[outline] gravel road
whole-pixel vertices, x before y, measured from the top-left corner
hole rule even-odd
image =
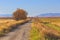
[[[30,40],[28,39],[29,37],[29,32],[31,29],[31,23],[30,22],[26,23],[22,25],[18,26],[20,27],[15,30],[7,34],[5,35],[7,36],[1,37],[0,36],[0,40]]]

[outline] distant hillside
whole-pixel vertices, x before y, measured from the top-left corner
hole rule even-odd
[[[13,15],[11,14],[0,14],[0,17],[11,17]]]
[[[60,13],[44,13],[46,14],[41,14],[37,16],[39,17],[60,17]]]

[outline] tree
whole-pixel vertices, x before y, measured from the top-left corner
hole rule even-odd
[[[17,9],[13,14],[13,19],[17,20],[26,19],[27,17],[27,12],[25,10],[21,9]]]

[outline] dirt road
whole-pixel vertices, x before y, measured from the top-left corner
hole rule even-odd
[[[29,22],[23,25],[20,25],[19,28],[16,29],[16,30],[9,33],[5,36],[4,37],[0,37],[0,40],[28,40],[29,36],[29,32],[31,29],[31,23]]]

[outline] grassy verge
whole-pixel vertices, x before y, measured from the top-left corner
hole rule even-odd
[[[14,21],[15,20],[11,21],[12,20],[8,21],[4,22],[5,23],[1,22],[0,27],[0,36],[2,36],[9,32],[11,32],[9,31],[15,28],[19,26],[18,25],[24,24],[25,23],[29,21],[29,19],[26,19],[26,20]],[[2,24],[3,24],[3,25],[2,26]]]
[[[50,31],[44,28],[43,26],[41,26],[42,25],[41,23],[35,21],[32,23],[32,28],[30,32],[30,40],[60,40],[60,36],[58,36],[48,31]],[[44,25],[46,25],[45,27],[49,27],[49,28],[52,28],[53,30],[55,29],[55,30],[60,31],[60,28],[57,26],[49,23],[44,23]],[[49,25],[51,25],[49,26]],[[57,29],[56,29],[57,28]],[[52,30],[51,31],[52,31]]]
[[[30,33],[30,40],[41,40],[42,35],[41,34],[39,31],[40,30],[35,27],[32,27],[32,29]]]

